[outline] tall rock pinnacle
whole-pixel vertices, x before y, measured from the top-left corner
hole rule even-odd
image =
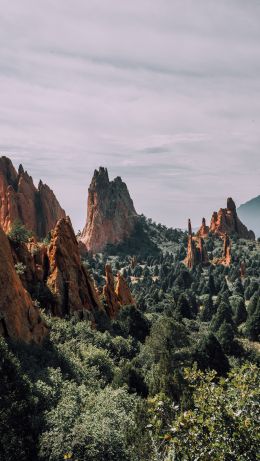
[[[81,243],[87,251],[94,253],[101,251],[109,244],[115,245],[123,241],[130,236],[136,224],[137,216],[134,206],[126,185],[119,176],[112,181],[109,181],[108,173],[106,168],[100,167],[99,170],[95,170],[88,192],[87,221],[80,239]]]

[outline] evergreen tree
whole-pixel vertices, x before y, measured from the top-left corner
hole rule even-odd
[[[234,324],[232,318],[232,312],[230,306],[224,302],[221,302],[221,303],[218,308],[216,313],[213,318],[211,323],[211,327],[212,331],[217,332],[224,321],[228,322],[233,328]]]

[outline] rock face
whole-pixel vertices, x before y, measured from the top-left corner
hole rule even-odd
[[[78,245],[70,220],[67,218],[59,220],[54,230],[52,231],[51,242],[48,249],[49,269],[49,273],[47,281],[47,286],[53,294],[56,300],[55,307],[55,314],[62,317],[76,312],[81,317],[91,317],[91,313],[96,309],[100,309],[101,307],[99,299],[93,283],[85,267],[81,264]]]
[[[105,267],[105,271],[106,281],[105,285],[103,289],[103,293],[107,306],[107,313],[111,319],[115,318],[120,308],[120,306],[115,290],[115,283],[113,274],[111,266],[108,263]]]
[[[237,234],[239,238],[254,240],[255,236],[253,231],[247,229],[247,227],[242,223],[238,217],[235,204],[232,198],[227,198],[227,208],[223,209],[222,207],[218,212],[214,212],[211,219],[210,230],[213,233],[223,236],[227,233],[228,235]]]
[[[231,242],[229,237],[227,233],[226,233],[224,237],[223,250],[223,261],[224,265],[229,266],[231,262]]]
[[[209,264],[208,254],[204,245],[204,242],[202,237],[196,237],[192,235],[192,228],[190,218],[188,221],[188,242],[187,255],[184,261],[185,264],[191,269],[198,264],[207,265]]]
[[[226,232],[225,235],[223,237],[223,249],[222,256],[223,257],[214,259],[213,263],[216,265],[221,265],[219,264],[226,266],[230,266],[231,262],[231,241],[228,234]]]
[[[47,333],[47,329],[44,323],[41,319],[38,308],[34,306],[31,298],[29,294],[24,288],[20,279],[15,269],[10,245],[8,239],[0,226],[0,334],[15,340],[40,343]]]
[[[119,176],[112,181],[109,181],[107,169],[100,167],[99,170],[95,170],[88,192],[88,198],[87,221],[82,233],[80,240],[82,244],[88,252],[95,253],[103,250],[108,243],[114,245],[123,241],[130,236],[136,224],[137,216],[134,206],[126,185]]]
[[[107,313],[110,318],[116,318],[119,311],[122,306],[130,305],[134,305],[136,304],[128,285],[126,281],[123,276],[119,272],[117,275],[117,282],[115,288],[115,282],[114,277],[111,266],[108,263],[105,268],[106,279],[106,283],[103,289],[103,294],[106,302],[107,308]]]
[[[200,237],[204,238],[208,237],[209,232],[209,228],[206,224],[206,219],[204,218],[202,218],[202,224],[197,234],[199,238]]]
[[[41,238],[46,236],[51,229],[53,229],[58,219],[65,217],[65,212],[60,206],[52,190],[40,181],[38,188],[36,188],[31,177],[20,165],[17,173],[10,159],[4,156],[0,158],[0,224],[5,232],[8,232],[15,221],[19,221],[32,231],[34,235]]]
[[[117,278],[117,282],[115,292],[118,300],[121,306],[130,305],[134,305],[136,304],[129,287],[124,277],[119,273],[118,272]]]

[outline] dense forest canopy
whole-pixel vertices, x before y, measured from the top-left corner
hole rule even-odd
[[[50,315],[47,311],[43,314],[51,332],[41,346],[23,344],[1,339],[0,386],[1,417],[0,424],[0,458],[6,461],[50,460],[55,461],[66,459],[95,461],[224,460],[256,460],[258,455],[259,439],[258,421],[259,411],[260,270],[259,242],[243,240],[231,235],[232,257],[230,266],[214,264],[214,260],[221,257],[223,244],[222,239],[214,234],[204,240],[210,263],[206,266],[199,264],[189,270],[183,262],[186,254],[188,236],[186,232],[167,228],[141,217],[132,237],[123,244],[109,247],[102,253],[85,257],[83,262],[90,272],[100,290],[105,283],[104,266],[109,262],[114,273],[120,272],[129,284],[135,304],[122,307],[116,317],[112,319],[104,311],[97,311],[94,321],[80,320],[72,315],[62,319]],[[241,274],[241,262],[244,268]]]

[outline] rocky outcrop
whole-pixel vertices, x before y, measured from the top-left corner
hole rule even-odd
[[[218,265],[230,266],[231,262],[231,241],[229,236],[226,232],[225,235],[221,238],[223,238],[223,247],[222,256],[221,258],[217,258],[213,260],[213,264]]]
[[[121,306],[131,305],[135,305],[136,304],[126,280],[125,279],[120,273],[118,273],[117,278],[117,282],[116,286],[115,293],[119,302]]]
[[[89,252],[94,253],[102,251],[108,244],[115,245],[123,241],[129,237],[134,229],[137,219],[137,215],[126,185],[119,176],[112,181],[109,181],[107,169],[102,167],[95,171],[88,192],[87,221],[80,238],[81,245]]]
[[[202,218],[202,224],[198,231],[197,236],[203,238],[207,238],[209,233],[209,226],[206,225],[206,219],[204,218]]]
[[[204,245],[204,242],[202,237],[197,237],[193,236],[192,232],[192,228],[190,218],[188,221],[188,240],[187,255],[184,261],[188,268],[192,269],[195,266],[199,264],[205,265],[209,265],[209,261],[207,251]]]
[[[240,220],[237,214],[236,206],[232,198],[227,198],[227,208],[221,208],[218,212],[214,212],[211,219],[210,232],[215,233],[223,237],[226,233],[229,235],[236,234],[240,238],[254,240],[255,236],[253,231],[247,229],[247,228]]]
[[[105,277],[106,281],[105,285],[103,289],[103,293],[106,304],[106,308],[108,316],[112,319],[116,317],[118,312],[120,308],[120,304],[117,295],[115,291],[115,284],[114,277],[111,266],[108,263],[105,267]]]
[[[43,238],[55,227],[57,220],[65,216],[65,212],[60,206],[52,190],[40,181],[38,188],[35,187],[32,177],[23,169],[22,165],[19,166],[18,173],[15,169],[10,159],[4,156],[0,158],[0,224],[5,232],[9,231],[14,223],[18,221],[25,225],[27,229],[31,230],[36,237]]]
[[[231,242],[229,237],[227,233],[226,233],[224,237],[223,250],[223,264],[227,266],[229,266],[231,262]]]
[[[47,281],[47,286],[55,297],[54,314],[62,317],[72,314],[76,314],[83,318],[92,318],[91,314],[97,309],[102,308],[92,280],[85,267],[81,264],[78,245],[70,220],[67,218],[59,220],[51,235],[51,241],[48,249],[49,269],[49,273]]]
[[[23,286],[21,281],[15,269],[10,245],[8,239],[0,226],[0,334],[14,340],[19,340],[27,342],[33,342],[40,343],[47,333],[47,328],[40,316],[38,308],[34,305],[30,296]]]

